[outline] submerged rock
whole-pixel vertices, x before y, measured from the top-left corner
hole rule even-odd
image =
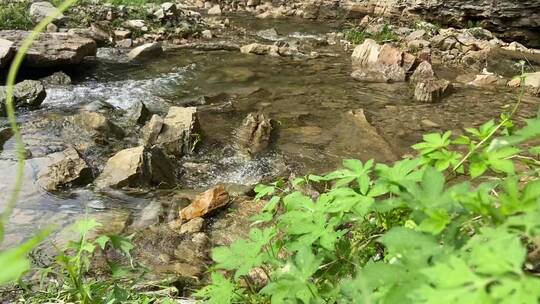
[[[270,143],[271,135],[273,127],[270,119],[268,119],[261,113],[249,113],[236,133],[235,135],[240,151],[251,157],[255,156],[267,149]]]
[[[162,54],[163,53],[163,49],[161,43],[155,42],[154,43],[150,43],[144,44],[135,48],[128,53],[128,57],[132,60],[143,60],[158,56]]]
[[[170,187],[174,185],[176,180],[173,165],[163,152],[157,148],[148,149],[143,146],[125,149],[120,151],[109,159],[102,173],[96,181],[97,188],[121,188],[126,187],[157,186]]]
[[[51,67],[74,64],[79,64],[86,56],[95,56],[97,50],[97,46],[94,40],[82,37],[77,35],[66,33],[40,33],[26,54],[23,66],[44,68]],[[19,51],[23,41],[28,35],[30,31],[10,30],[0,31],[0,39],[4,39],[13,42],[13,47],[15,52]]]
[[[488,87],[495,86],[504,82],[504,80],[502,77],[495,74],[478,74],[480,75],[476,75],[474,80],[472,80],[469,84],[474,86],[481,87]]]
[[[442,79],[440,80],[431,80],[423,81],[418,83],[415,88],[414,95],[415,100],[422,102],[431,103],[440,101],[444,97],[448,95],[452,87],[450,81]]]
[[[204,192],[196,197],[191,204],[180,211],[180,218],[183,220],[190,220],[195,218],[202,217],[211,212],[228,204],[229,202],[229,195],[225,190],[223,186],[218,186]]]
[[[32,80],[25,80],[13,86],[13,103],[16,108],[26,108],[33,109],[39,107],[46,97],[46,92],[44,87],[42,83],[38,81]],[[6,105],[7,99],[5,86],[0,86],[0,117],[6,115]]]
[[[38,177],[38,182],[46,191],[55,191],[72,186],[83,186],[91,182],[93,177],[92,172],[85,160],[81,157],[76,149],[72,147],[68,147],[66,150],[49,155],[47,157],[52,159],[52,164],[45,169]]]

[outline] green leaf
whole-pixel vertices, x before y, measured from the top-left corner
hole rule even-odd
[[[97,228],[102,226],[103,225],[95,220],[96,219],[91,218],[87,218],[78,220],[72,226],[73,231],[74,231],[81,235],[85,235],[94,230]]]
[[[214,304],[229,304],[234,303],[240,298],[236,291],[236,286],[232,282],[225,278],[222,274],[215,272],[214,271],[211,275],[212,284],[198,291],[194,295],[195,297],[205,299],[205,303]]]
[[[526,250],[517,235],[509,233],[505,228],[482,228],[480,233],[474,236],[468,241],[465,249],[468,251],[468,260],[470,265],[476,269],[476,272],[489,275],[499,275],[509,273],[521,274],[526,255]]]
[[[437,239],[431,235],[409,229],[402,227],[394,227],[380,238],[380,242],[387,247],[387,252],[386,259],[391,261],[396,260],[392,263],[400,263],[408,266],[415,267],[427,266],[430,259],[441,253],[441,248],[437,241]]]
[[[451,219],[446,210],[442,209],[437,209],[435,210],[430,210],[427,213],[428,217],[422,221],[418,227],[418,230],[421,231],[431,233],[435,235],[440,234],[449,223]]]
[[[27,258],[27,254],[50,234],[51,230],[44,230],[26,242],[16,247],[0,252],[0,273],[0,285],[15,281],[20,278],[20,276],[30,268],[30,263]]]

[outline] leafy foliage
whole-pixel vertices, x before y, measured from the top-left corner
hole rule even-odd
[[[490,121],[479,127],[466,129],[464,135],[452,136],[452,132],[427,134],[422,142],[413,146],[419,153],[417,158],[400,160],[392,165],[376,164],[372,161],[344,160],[342,169],[321,176],[311,175],[284,183],[256,187],[257,199],[267,199],[266,207],[255,218],[250,238],[237,240],[229,247],[215,248],[213,252],[214,263],[213,283],[195,295],[212,303],[224,298],[220,303],[509,303],[537,303],[540,299],[540,281],[537,277],[540,259],[536,253],[540,248],[540,181],[535,170],[516,171],[516,163],[523,162],[528,166],[537,166],[538,162],[520,145],[538,137],[539,117],[528,121],[524,128],[516,130],[508,115],[502,117],[500,122]],[[314,189],[321,190],[313,196]]]

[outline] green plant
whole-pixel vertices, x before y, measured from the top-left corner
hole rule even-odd
[[[131,261],[131,252],[133,246],[129,238],[113,235],[102,235],[94,240],[89,239],[89,234],[102,225],[93,219],[78,220],[71,229],[79,236],[77,240],[68,242],[64,249],[60,249],[53,264],[45,268],[38,269],[41,274],[40,278],[42,293],[39,297],[49,300],[75,302],[84,304],[91,303],[120,303],[132,296],[130,292],[121,287],[120,281],[129,281],[131,270],[111,261],[107,261],[113,279],[107,280],[99,280],[87,274],[91,269],[92,261],[96,254],[101,253],[109,246],[114,250],[118,250]],[[27,297],[31,300],[37,300],[35,295],[31,294]]]
[[[33,23],[29,16],[28,9],[28,5],[26,2],[14,1],[2,1],[0,4],[0,30],[11,30],[15,29],[22,30],[28,30],[33,28]]]
[[[373,39],[379,43],[391,42],[399,40],[399,37],[393,30],[390,24],[384,24],[378,32],[374,33],[367,32],[365,29],[359,28],[351,28],[344,31],[345,39],[346,39],[354,44],[359,44],[363,43],[365,39],[369,38]]]
[[[519,100],[510,113],[503,115],[499,123],[487,122],[477,129],[468,128],[465,135],[453,136],[451,132],[425,135],[423,142],[413,146],[420,153],[417,158],[400,160],[392,165],[376,164],[372,161],[345,160],[341,169],[322,176],[311,175],[289,182],[256,187],[257,199],[269,198],[261,213],[253,218],[254,223],[248,238],[239,240],[227,247],[218,247],[213,250],[212,284],[198,291],[195,295],[212,303],[537,303],[540,299],[540,281],[537,277],[540,263],[540,181],[537,173],[540,162],[534,158],[538,147],[525,150],[526,143],[540,136],[540,116],[527,121],[526,126],[517,130],[511,120],[519,104]],[[302,187],[318,188],[320,195],[313,197],[302,193]],[[526,164],[530,169],[517,172],[515,162]]]

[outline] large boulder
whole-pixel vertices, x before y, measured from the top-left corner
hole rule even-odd
[[[94,40],[67,33],[40,33],[26,54],[23,65],[29,67],[46,68],[64,65],[77,64],[81,62],[86,56],[95,56],[97,49],[96,43]],[[14,51],[18,51],[23,41],[28,35],[30,31],[10,30],[0,31],[0,39],[4,39],[12,42]]]
[[[406,81],[408,74],[414,65],[416,58],[412,55],[404,52],[389,44],[381,45],[371,39],[366,39],[362,44],[356,47],[352,55],[352,64],[353,70],[352,77],[360,81],[367,82],[401,82]]]
[[[264,151],[269,145],[271,137],[272,127],[271,120],[265,117],[264,114],[256,113],[249,113],[240,127],[236,131],[235,135],[240,152],[248,156],[252,157]]]
[[[43,85],[40,81],[30,80],[26,80],[16,84],[13,88],[13,100],[15,108],[26,108],[33,109],[38,107],[43,102],[46,97],[46,93],[45,89]],[[0,117],[6,115],[6,100],[7,102],[6,88],[5,86],[0,86]]]
[[[156,145],[162,147],[165,152],[171,155],[178,157],[191,153],[195,147],[194,146],[200,136],[197,109],[194,107],[171,107],[163,121],[161,127],[159,127],[160,123],[155,121],[159,118],[149,121],[149,125],[156,123],[153,135],[147,138],[146,146]],[[156,132],[159,128],[159,133]]]
[[[175,183],[175,173],[174,166],[162,151],[158,147],[148,148],[141,146],[137,147],[121,150],[109,159],[102,173],[96,180],[96,186],[99,188],[113,188],[134,187],[149,186],[172,187]]]
[[[52,164],[39,173],[38,182],[46,191],[55,191],[63,189],[70,186],[83,186],[89,183],[93,179],[92,171],[87,164],[85,160],[81,157],[76,149],[72,147],[68,147],[66,150],[48,155],[48,158],[52,159]]]
[[[54,5],[49,2],[45,1],[41,1],[39,2],[35,2],[31,4],[29,12],[31,19],[36,23],[40,22],[45,18],[54,16],[54,21],[59,21],[65,18],[65,17]]]

